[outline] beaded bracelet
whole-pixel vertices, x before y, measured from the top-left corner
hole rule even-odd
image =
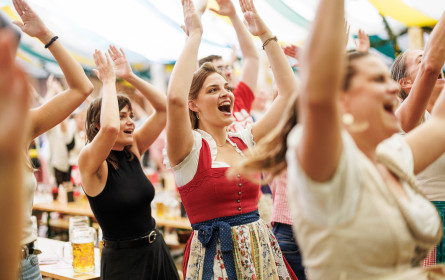
[[[277,42],[277,37],[275,36],[273,37],[272,37],[266,40],[265,41],[263,44],[262,48],[263,48],[264,51],[266,46],[270,41],[274,40],[273,41]]]
[[[58,36],[54,36],[50,41],[50,42],[45,45],[45,49],[46,48],[50,47],[53,43],[54,42],[59,38]]]

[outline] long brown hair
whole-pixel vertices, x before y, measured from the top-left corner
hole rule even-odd
[[[291,130],[298,122],[297,105],[298,101],[298,97],[294,95],[292,102],[289,102],[284,112],[283,117],[277,126],[267,135],[259,141],[251,157],[250,157],[235,169],[242,173],[249,173],[261,170],[268,173],[269,175],[266,179],[267,182],[272,178],[280,174],[287,167],[287,163],[285,159],[287,148],[287,137]]]
[[[85,125],[86,135],[87,137],[86,142],[87,144],[93,141],[93,140],[99,131],[100,125],[100,118],[101,110],[102,98],[96,98],[90,105],[87,110]],[[129,110],[132,111],[132,107],[129,98],[121,94],[117,95],[119,111],[121,110],[126,106],[128,106]],[[110,153],[106,160],[109,163],[116,169],[118,169],[118,160],[114,154]],[[124,150],[128,160],[132,160],[134,156],[130,151],[130,146],[125,146]]]
[[[225,76],[219,72],[215,66],[210,62],[205,62],[194,74],[193,78],[188,97],[188,100],[195,100],[198,98],[198,94],[204,83],[207,77],[214,73],[216,73],[220,75],[226,80]],[[195,111],[189,110],[189,115],[192,127],[192,129],[198,129],[199,120]]]

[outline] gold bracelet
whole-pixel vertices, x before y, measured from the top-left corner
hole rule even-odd
[[[277,37],[275,36],[273,37],[272,37],[266,40],[265,41],[263,44],[262,48],[263,48],[264,51],[266,46],[270,41],[274,40],[273,41],[277,42]]]

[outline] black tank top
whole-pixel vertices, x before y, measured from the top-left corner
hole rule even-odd
[[[136,156],[129,162],[124,151],[115,151],[110,151],[118,158],[118,168],[116,171],[113,166],[108,163],[108,176],[104,190],[98,195],[94,197],[87,196],[92,210],[103,232],[103,238],[110,240],[120,240],[133,239],[148,234],[155,226],[155,222],[151,215],[151,209],[150,204],[154,197],[155,189],[144,173],[140,163]]]

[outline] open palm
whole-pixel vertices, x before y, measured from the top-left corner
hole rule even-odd
[[[108,52],[115,65],[115,73],[117,77],[124,79],[128,78],[132,73],[132,70],[130,65],[123,50],[122,49],[118,50],[115,46],[111,46],[109,47]]]
[[[219,10],[213,9],[209,9],[212,11],[220,15],[225,16],[230,16],[236,14],[236,11],[232,2],[230,1],[232,0],[217,0],[217,4],[219,5]]]
[[[268,31],[267,27],[258,14],[253,4],[252,0],[240,0],[240,4],[242,11],[244,15],[245,23],[250,33],[255,36],[260,36],[264,34]]]
[[[22,21],[23,22],[17,21],[13,21],[22,31],[30,36],[39,38],[41,36],[45,35],[47,28],[43,22],[40,18],[31,8],[24,0],[13,0],[14,6]]]

